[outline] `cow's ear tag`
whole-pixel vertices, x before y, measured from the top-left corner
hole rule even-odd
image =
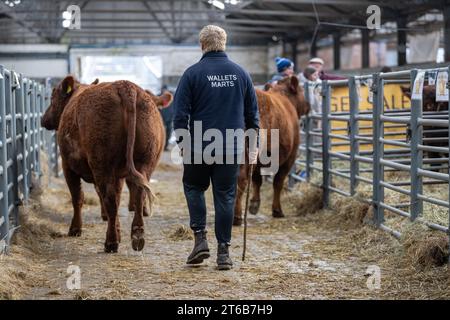
[[[72,87],[69,85],[67,88],[66,94],[67,93],[68,94],[72,91]]]

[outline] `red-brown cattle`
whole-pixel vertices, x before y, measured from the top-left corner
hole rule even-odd
[[[164,136],[163,124],[156,105],[148,94],[138,86],[128,81],[105,82],[93,85],[82,85],[71,76],[67,76],[53,91],[50,105],[42,119],[42,126],[49,130],[58,130],[58,143],[61,154],[63,171],[71,194],[74,213],[68,236],[80,236],[82,228],[82,218],[83,192],[81,186],[81,179],[89,183],[94,183],[99,196],[102,207],[106,213],[108,221],[105,245],[105,252],[117,252],[120,239],[120,226],[118,216],[118,209],[123,182],[126,180],[132,195],[135,211],[131,229],[132,246],[134,250],[142,250],[144,245],[143,207],[146,193],[150,203],[153,197],[148,182],[163,150]]]
[[[268,91],[256,90],[258,105],[260,116],[260,128],[268,130],[275,129],[279,129],[279,168],[273,179],[273,185],[274,193],[272,205],[272,215],[277,218],[284,217],[280,201],[280,195],[286,178],[295,162],[300,141],[299,128],[299,118],[309,112],[309,106],[304,97],[303,90],[299,85],[298,77],[292,76],[279,81],[278,83],[267,88]],[[237,196],[235,205],[234,220],[234,225],[242,225],[242,196],[245,190],[248,180],[248,175],[249,165],[241,165],[239,174]],[[260,204],[260,188],[262,184],[261,167],[259,160],[253,172],[252,181],[252,196],[249,209],[250,213],[255,214],[258,212]],[[267,140],[267,149],[270,150],[272,142],[269,134]]]

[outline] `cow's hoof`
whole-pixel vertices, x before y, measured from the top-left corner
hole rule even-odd
[[[82,233],[82,230],[79,228],[71,228],[70,230],[69,228],[68,236],[71,237],[80,237]]]
[[[256,215],[258,213],[260,205],[260,200],[251,200],[250,203],[249,208],[249,212],[254,215]]]
[[[137,237],[136,236],[132,236],[132,246],[133,250],[138,251],[142,251],[144,247],[145,243],[145,240],[142,234],[141,236]]]
[[[132,230],[131,238],[132,242],[132,246],[133,250],[138,251],[142,251],[144,247],[145,243],[144,233],[144,229],[141,227],[134,227]]]
[[[117,243],[107,243],[106,241],[105,246],[104,250],[105,252],[106,253],[116,253],[118,252],[118,248],[119,244]]]
[[[241,226],[243,221],[243,219],[241,218],[237,218],[235,217],[233,221],[233,225],[236,226]]]
[[[272,212],[272,216],[275,218],[284,218],[285,216],[281,210],[273,210]]]
[[[147,207],[144,206],[143,211],[143,215],[144,217],[148,217],[149,215],[149,213]]]
[[[108,217],[104,215],[101,216],[103,221],[108,221]]]

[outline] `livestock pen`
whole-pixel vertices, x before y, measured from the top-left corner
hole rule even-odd
[[[410,108],[403,108],[395,105],[387,108],[384,90],[385,85],[395,83],[416,89],[416,79],[420,73],[424,80],[431,84],[440,72],[448,77],[449,68],[410,70],[361,76],[353,76],[346,80],[324,81],[320,84],[306,83],[305,90],[307,98],[311,99],[310,86],[320,86],[322,101],[322,112],[308,115],[303,121],[301,156],[296,163],[298,167],[291,177],[294,181],[306,181],[323,188],[323,207],[329,207],[331,192],[347,197],[359,196],[359,188],[367,191],[357,199],[371,205],[373,214],[370,223],[398,238],[401,236],[400,232],[386,223],[385,211],[410,220],[422,223],[432,229],[440,231],[449,236],[449,162],[448,133],[449,123],[448,110],[423,111],[422,90],[411,102]],[[344,87],[348,90],[349,106],[348,111],[330,111],[330,107],[333,90],[338,87]],[[361,100],[360,87],[367,86],[373,96],[369,98],[372,105],[372,110],[360,110],[359,105]],[[448,84],[444,82],[445,90],[448,90]],[[389,190],[389,196],[385,195],[385,190]],[[321,126],[314,125],[320,121]],[[316,172],[322,173],[318,178]],[[304,177],[298,174],[303,171]],[[430,157],[430,152],[436,156]]]
[[[86,234],[79,238],[65,237],[72,212],[68,190],[59,173],[57,145],[54,136],[42,130],[39,125],[41,115],[49,103],[50,87],[3,68],[0,81],[2,103],[2,135],[10,146],[2,156],[8,159],[2,177],[9,194],[2,204],[8,201],[8,210],[1,213],[10,222],[2,232],[8,254],[1,259],[8,268],[1,273],[6,290],[0,285],[3,297],[99,299],[120,298],[270,298],[350,298],[445,297],[448,292],[446,270],[433,265],[424,270],[409,266],[410,259],[404,256],[402,244],[369,226],[349,227],[342,217],[342,208],[335,207],[331,196],[336,193],[345,197],[356,196],[373,208],[373,216],[367,215],[371,224],[397,237],[402,236],[390,223],[400,226],[385,210],[446,233],[448,228],[448,201],[423,195],[432,186],[435,194],[448,189],[448,157],[419,159],[425,149],[448,153],[448,147],[428,147],[417,126],[448,126],[447,112],[422,112],[421,102],[413,100],[411,109],[385,110],[380,100],[385,83],[396,81],[406,86],[413,81],[419,70],[353,77],[348,80],[322,82],[323,113],[305,116],[299,160],[290,180],[303,180],[300,169],[306,169],[306,182],[301,182],[302,192],[294,190],[285,195],[286,219],[270,219],[270,189],[264,185],[261,214],[249,217],[249,245],[247,262],[239,262],[242,228],[233,229],[233,253],[236,264],[234,271],[225,275],[209,269],[207,265],[192,269],[181,266],[193,237],[187,226],[187,216],[180,184],[181,168],[171,162],[166,152],[151,181],[158,199],[155,208],[155,216],[145,220],[150,245],[143,253],[135,253],[124,243],[118,254],[110,256],[98,252],[104,229],[100,216],[100,206],[94,189],[86,185],[85,208]],[[373,95],[374,112],[358,110],[358,81],[363,84],[371,79],[377,89]],[[349,87],[350,112],[329,110],[334,87]],[[381,289],[370,289],[366,283],[367,273],[373,265],[380,265],[383,280]],[[80,268],[82,276],[81,288],[66,288],[68,270],[73,266]],[[312,199],[322,201],[324,209],[304,216],[298,212],[298,203],[311,204]],[[432,205],[444,208],[437,216],[429,215],[427,206],[413,205],[411,201],[430,200]],[[390,188],[408,197],[408,201],[384,194],[382,188]],[[131,222],[128,211],[120,210],[121,225],[128,226]],[[30,188],[37,189],[39,182],[43,188],[41,195],[30,200]],[[412,245],[427,241],[419,232]],[[428,179],[414,180],[411,170]],[[322,189],[323,197],[313,189],[308,185],[316,185]],[[425,291],[416,289],[425,283],[431,284]],[[355,202],[350,202],[343,210],[351,210]],[[208,272],[208,279],[200,278],[200,272]],[[12,230],[17,229],[15,240],[11,242]],[[441,260],[448,258],[443,247]],[[208,209],[212,208],[212,199],[208,197]],[[438,133],[447,138],[448,130]],[[408,175],[402,175],[398,170],[407,170]],[[396,148],[384,148],[389,142]],[[27,173],[25,180],[20,176],[22,171]],[[444,68],[430,71],[449,72]],[[18,165],[18,176],[12,169]],[[413,183],[423,188],[414,190]],[[17,273],[21,274],[22,280],[15,278]],[[18,141],[14,149],[11,141]],[[25,147],[24,157],[19,152]],[[310,93],[307,83],[305,94]],[[44,182],[51,176],[51,183]],[[124,192],[122,203],[127,200]],[[420,141],[413,147],[413,141]]]

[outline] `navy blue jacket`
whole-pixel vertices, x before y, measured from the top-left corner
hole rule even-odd
[[[174,114],[174,129],[189,129],[193,139],[194,121],[202,121],[202,133],[208,129],[213,128],[220,130],[225,140],[225,129],[240,129],[259,128],[259,114],[256,96],[252,81],[248,73],[238,65],[230,60],[224,52],[208,52],[202,56],[201,60],[187,69],[180,80],[173,100]]]

